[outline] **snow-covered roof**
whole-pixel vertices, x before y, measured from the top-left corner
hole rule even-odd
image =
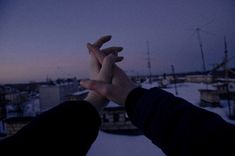
[[[108,134],[103,132],[100,132],[95,142],[92,146],[87,155],[88,156],[98,156],[102,155],[123,156],[137,155],[156,156],[165,156],[165,155],[161,150],[161,149],[152,144],[150,140],[149,140],[144,136],[143,135],[139,136],[124,136]],[[200,94],[198,90],[200,89],[211,88],[215,88],[211,85],[207,86],[202,83],[180,83],[182,84],[177,84],[178,92],[178,96],[183,98],[190,102],[196,106],[199,106],[200,98]],[[225,103],[223,102],[224,106],[223,108],[217,107],[213,108],[211,107],[205,107],[204,109],[215,113],[219,115],[225,120],[228,122],[235,124],[235,120],[230,120],[227,115],[227,111],[226,102]],[[163,89],[171,93],[175,94],[174,86],[170,85],[169,88]],[[145,84],[142,86],[148,88],[155,87],[154,82],[152,85]],[[116,106],[117,105],[113,103],[109,103],[108,107]]]

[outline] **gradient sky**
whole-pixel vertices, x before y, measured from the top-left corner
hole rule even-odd
[[[164,72],[170,72],[170,65],[174,63],[176,72],[198,70],[202,70],[201,56],[196,35],[193,30],[198,27],[205,31],[201,33],[205,54],[207,68],[212,68],[214,64],[218,63],[222,60],[224,48],[223,43],[223,36],[226,35],[228,42],[229,57],[235,56],[235,0],[124,0],[0,0],[0,83],[21,82],[36,81],[45,80],[48,75],[51,78],[76,76],[82,78],[88,76],[88,54],[85,46],[87,42],[94,42],[99,36],[110,34],[114,37],[107,46],[115,45],[125,47],[122,55],[126,58],[120,65],[130,74],[147,74],[146,51],[146,41],[150,41],[150,47],[152,67],[153,74],[161,74]],[[229,65],[235,67],[235,59]]]

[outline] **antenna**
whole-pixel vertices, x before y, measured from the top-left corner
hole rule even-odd
[[[224,57],[221,63],[217,64],[217,65],[209,71],[212,73],[220,69],[221,68],[223,68],[224,74],[224,76],[225,80],[229,78],[229,74],[231,74],[235,75],[235,72],[233,70],[229,69],[228,65],[229,61],[230,61],[235,58],[235,57],[228,58],[227,42],[225,35],[224,38]]]
[[[215,20],[210,20],[210,21],[202,25],[195,27],[197,28],[190,29],[193,30],[197,35],[197,39],[199,44],[200,50],[202,61],[202,68],[204,73],[206,73],[206,63],[204,53],[202,41],[201,37],[201,33],[206,33],[211,35],[215,35],[216,34],[205,31],[202,29],[201,28],[209,25],[213,23],[214,21]]]
[[[228,71],[229,73],[228,68],[228,56],[227,43],[225,35],[224,38],[224,44],[225,52],[224,50],[225,55],[224,60],[224,67],[225,75],[225,79],[227,79],[229,75],[227,74],[229,74]]]
[[[206,66],[204,54],[202,42],[200,33],[201,31],[202,30],[198,27],[194,30],[196,30],[198,40],[200,48],[202,60],[203,66],[203,71],[206,72]]]
[[[147,66],[149,73],[149,81],[151,85],[152,82],[152,78],[151,67],[150,54],[149,41],[146,42],[147,46]]]

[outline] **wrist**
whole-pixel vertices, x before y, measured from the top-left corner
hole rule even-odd
[[[99,112],[103,110],[103,108],[107,105],[109,101],[105,98],[101,96],[95,92],[94,91],[90,91],[87,96],[84,100],[88,102],[95,107],[98,112],[99,110]]]

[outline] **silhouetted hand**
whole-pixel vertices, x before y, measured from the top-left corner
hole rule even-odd
[[[120,105],[124,105],[127,97],[130,92],[135,88],[138,86],[130,80],[123,70],[118,67],[119,66],[114,65],[114,66],[111,70],[111,78],[113,75],[112,82],[106,80],[110,80],[110,71],[104,72],[98,76],[100,80],[84,80],[79,83],[83,86],[83,87],[94,91],[100,95],[101,95],[115,102]],[[104,62],[105,54],[100,51],[96,46],[89,44],[88,43],[88,48],[91,53],[93,53],[97,60],[102,66],[103,68],[105,61]]]
[[[117,52],[119,52],[124,48],[120,47],[111,47],[104,49],[100,50],[100,49],[104,43],[108,42],[111,38],[111,36],[104,36],[97,40],[93,45],[100,53],[101,56],[102,54],[102,59],[104,62],[104,63],[101,67],[101,65],[95,56],[94,53],[92,53],[89,47],[92,45],[89,42],[87,45],[90,55],[90,79],[93,80],[102,81],[111,83],[112,77],[112,64],[115,62],[121,61],[123,58],[124,57],[119,57],[117,56]],[[84,100],[88,101],[94,105],[98,111],[99,111],[107,105],[108,101],[106,98],[100,95],[93,91],[89,91],[88,95]],[[107,71],[108,73],[106,74],[105,72]],[[106,75],[107,76],[102,76],[102,75]],[[112,54],[114,55],[109,55]]]

